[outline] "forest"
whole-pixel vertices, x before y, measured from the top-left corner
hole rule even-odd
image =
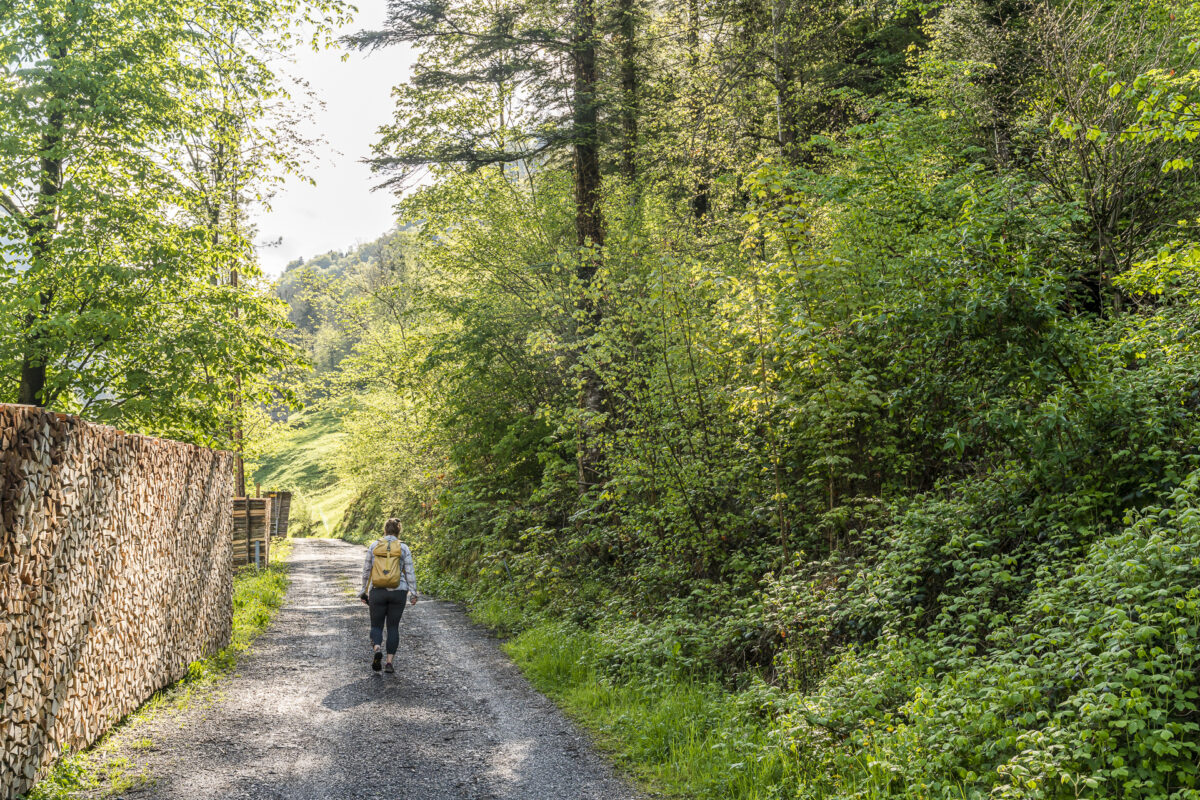
[[[257,272],[243,214],[264,171],[245,154],[288,168],[300,161],[269,107],[288,97],[246,51],[215,48],[229,78],[176,94],[163,88],[195,77],[185,68],[150,87],[131,58],[154,59],[155,74],[202,57],[193,34],[151,51],[137,38],[168,33],[94,23],[126,67],[101,87],[80,78],[73,54],[54,55],[59,2],[23,0],[48,12],[37,42],[12,44],[0,86],[0,186],[29,186],[25,197],[0,196],[5,239],[26,243],[27,265],[6,260],[0,295],[5,400],[56,406],[138,430],[245,448],[249,474],[266,487],[297,491],[301,529],[369,542],[386,516],[402,518],[427,591],[462,602],[499,633],[529,678],[587,726],[619,763],[659,796],[751,798],[1200,798],[1200,178],[1192,160],[1200,130],[1200,4],[1170,0],[390,0],[387,23],[340,43],[354,49],[413,47],[417,61],[370,156],[382,190],[395,193],[396,227],[374,242],[294,262],[272,286]],[[258,25],[255,42],[281,17],[332,21],[345,6],[257,0],[258,17],[209,2],[216,30]],[[10,67],[42,46],[53,55],[34,78]],[[218,90],[258,75],[257,92]],[[112,117],[123,134],[94,135]],[[36,139],[40,158],[14,156]]]

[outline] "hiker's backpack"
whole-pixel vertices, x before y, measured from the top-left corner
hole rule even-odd
[[[404,564],[402,543],[398,541],[390,541],[384,540],[375,545],[372,551],[373,557],[370,579],[371,586],[375,588],[394,589],[399,586],[403,572]]]

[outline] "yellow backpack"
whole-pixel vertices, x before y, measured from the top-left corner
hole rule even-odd
[[[375,588],[394,589],[398,587],[403,574],[404,562],[402,549],[403,545],[398,541],[382,541],[373,548],[373,561],[371,570],[370,581],[371,586]]]

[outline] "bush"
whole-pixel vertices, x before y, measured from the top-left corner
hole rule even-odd
[[[1014,615],[986,633],[985,654],[934,629],[929,636],[896,635],[842,655],[815,694],[802,700],[789,716],[799,751],[822,754],[817,773],[840,777],[814,782],[803,796],[873,797],[1152,798],[1179,800],[1200,798],[1200,529],[1200,473],[1192,472],[1164,505],[1134,514],[1125,530],[1094,542],[1065,578],[1048,570]]]

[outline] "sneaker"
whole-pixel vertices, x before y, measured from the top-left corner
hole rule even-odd
[[[395,671],[393,663],[387,663],[384,667],[384,672],[390,674],[394,674]]]
[[[377,672],[380,671],[383,656],[380,651],[375,651],[374,654],[372,664],[372,669]]]

